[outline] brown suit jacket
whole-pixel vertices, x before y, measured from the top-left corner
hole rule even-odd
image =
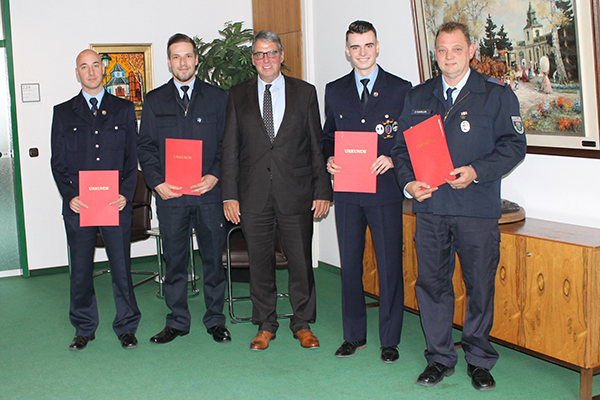
[[[273,143],[271,144],[263,122],[259,107],[257,77],[230,88],[222,152],[221,169],[221,188],[223,200],[239,200],[241,212],[260,213],[264,208],[272,181],[274,198],[282,214],[293,215],[310,211],[313,200],[332,200],[333,195],[330,178],[326,170],[320,148],[321,125],[315,87],[304,81],[285,76],[285,96],[286,102],[284,116],[279,130]]]

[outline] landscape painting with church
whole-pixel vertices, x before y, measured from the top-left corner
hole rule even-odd
[[[509,84],[519,98],[524,126],[528,134],[575,136],[585,136],[583,124],[580,81],[578,61],[578,51],[573,4],[573,0],[512,0],[509,5],[505,0],[423,0],[424,25],[427,32],[427,45],[432,77],[439,74],[433,53],[435,33],[442,22],[457,21],[465,23],[470,28],[472,41],[476,46],[476,53],[470,65],[484,75],[492,76]]]

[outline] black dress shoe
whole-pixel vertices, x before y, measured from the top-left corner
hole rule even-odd
[[[132,333],[126,333],[118,336],[119,341],[120,340],[122,348],[126,349],[130,349],[135,348],[138,346],[138,341],[134,334]]]
[[[151,343],[162,344],[170,342],[179,336],[183,336],[187,335],[190,331],[184,331],[173,328],[167,326],[159,333],[151,338],[150,341]]]
[[[366,348],[366,338],[364,340],[353,342],[344,341],[342,345],[338,349],[335,353],[335,357],[349,357],[355,354],[356,350],[360,350]]]
[[[70,350],[82,350],[86,348],[89,341],[93,341],[95,338],[95,336],[88,337],[84,336],[75,336],[71,343],[69,347]]]
[[[381,347],[381,360],[386,363],[392,363],[398,360],[399,358],[399,354],[397,346],[389,346],[387,347]]]
[[[231,342],[231,335],[225,325],[217,325],[215,326],[207,329],[207,332],[212,335],[215,341],[220,343]]]
[[[442,381],[444,377],[450,376],[454,374],[454,368],[449,368],[442,364],[435,362],[431,362],[419,376],[416,383],[420,385],[425,386],[431,387],[436,385]]]
[[[483,368],[468,364],[467,372],[469,377],[471,377],[472,381],[472,386],[477,390],[490,390],[494,389],[496,385],[495,381],[492,376],[488,369]]]

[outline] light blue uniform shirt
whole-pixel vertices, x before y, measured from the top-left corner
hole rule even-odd
[[[362,79],[370,79],[366,86],[371,96],[373,94],[373,90],[374,84],[377,79],[379,68],[377,64],[376,67],[369,75],[362,77],[355,69],[354,73],[355,81],[358,93],[359,98],[361,98],[363,91],[363,85],[361,82]]]
[[[176,80],[174,79],[173,81],[178,91],[180,99],[183,99],[184,95],[185,92],[180,88],[183,86],[189,86],[189,88],[187,92],[190,99],[191,101],[191,97],[194,87],[195,81],[195,77],[190,83],[186,84],[185,85],[180,83]]]
[[[97,107],[99,110],[100,108],[103,97],[105,93],[105,89],[103,88],[101,92],[94,96],[91,95],[84,90],[82,90],[82,93],[87,102],[88,106],[91,112],[92,106],[89,100],[93,97],[97,99],[98,100]]]
[[[471,69],[470,71],[470,67],[465,75],[459,82],[456,86],[452,86],[456,89],[452,93],[453,100],[453,104],[454,104],[463,87],[465,86],[468,79],[470,75]],[[442,78],[443,91],[445,99],[447,97],[446,92],[448,88],[452,87],[447,84],[444,78]]]

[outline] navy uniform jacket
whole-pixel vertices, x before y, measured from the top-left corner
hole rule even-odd
[[[79,194],[79,170],[118,170],[120,182],[119,191],[131,204],[137,182],[137,155],[136,151],[137,125],[133,103],[105,92],[96,117],[92,115],[89,105],[81,93],[67,101],[54,107],[51,142],[52,154],[51,163],[53,175],[63,199],[63,215],[75,214],[69,207],[69,202]]]
[[[148,93],[144,102],[138,149],[138,155],[147,184],[153,189],[158,185],[165,182],[165,138],[202,140],[202,176],[211,174],[220,180],[220,172],[221,150],[227,100],[227,95],[225,91],[196,78],[189,105],[187,116],[185,116],[180,96],[172,79],[160,87]],[[220,182],[214,188],[201,196],[187,195],[167,200],[163,200],[160,196],[155,196],[157,206],[186,206],[221,202],[220,193]],[[202,177],[198,176],[198,184]]]
[[[441,115],[450,154],[455,168],[470,165],[476,170],[478,183],[473,182],[466,189],[454,190],[447,184],[441,185],[431,198],[413,204],[413,212],[423,212],[444,215],[490,218],[501,218],[500,182],[502,177],[508,173],[524,158],[526,151],[526,141],[520,116],[518,99],[509,86],[493,78],[488,78],[471,69],[471,74],[451,109],[446,114],[441,75],[413,88],[408,94],[399,122],[401,132],[436,114]],[[403,135],[397,135],[397,143],[392,152],[398,183],[401,188],[415,179]]]
[[[323,130],[321,145],[325,161],[334,154],[334,143],[335,131],[376,131],[379,125],[378,146],[378,156],[383,155],[390,156],[391,150],[395,144],[395,137],[402,134],[396,119],[400,114],[403,108],[405,96],[411,87],[411,83],[387,72],[380,68],[370,97],[366,107],[362,106],[355,84],[354,71],[326,85],[325,104],[326,121]],[[402,202],[403,194],[397,184],[392,170],[377,176],[377,193],[366,193],[334,192],[334,199],[348,203],[359,204],[363,206],[372,206]]]

